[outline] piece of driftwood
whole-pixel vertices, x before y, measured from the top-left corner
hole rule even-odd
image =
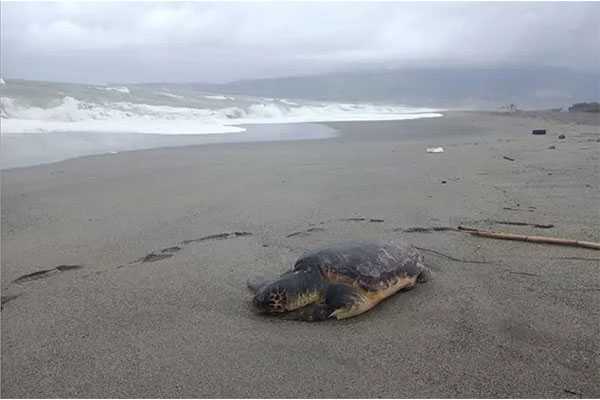
[[[506,240],[524,241],[528,242],[549,244],[570,246],[588,248],[598,250],[600,250],[600,243],[595,242],[583,241],[550,237],[536,236],[529,236],[499,232],[487,231],[463,226],[459,226],[458,230],[464,231],[468,233],[476,236],[499,239]]]
[[[554,227],[554,225],[552,224],[534,224],[525,222],[517,221],[494,220],[493,220],[485,220],[488,222],[496,224],[504,225],[525,226],[529,226],[541,229],[549,229]]]

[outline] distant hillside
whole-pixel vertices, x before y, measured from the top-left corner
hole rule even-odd
[[[348,101],[391,101],[422,106],[467,107],[495,107],[512,103],[522,108],[563,107],[579,101],[594,101],[600,99],[600,74],[576,72],[570,70],[557,68],[427,68],[423,69],[408,69],[388,70],[268,79],[238,81],[220,85],[194,84],[195,88],[221,93],[234,93],[270,97],[307,98],[305,99]]]
[[[600,113],[600,103],[596,102],[591,102],[593,103],[579,103],[575,104],[568,109],[569,112],[583,112],[596,113]]]

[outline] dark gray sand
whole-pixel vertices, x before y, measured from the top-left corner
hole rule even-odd
[[[450,231],[402,232],[411,228],[464,225],[510,232],[600,241],[599,180],[600,133],[597,120],[583,124],[563,113],[558,121],[551,114],[511,116],[479,113],[450,113],[444,118],[412,121],[329,124],[343,133],[336,138],[308,141],[208,145],[97,156],[2,172],[2,397],[596,397],[600,396],[600,251],[478,238]],[[393,297],[363,316],[340,322],[309,323],[273,320],[252,313],[245,283],[250,276],[283,273],[304,250],[348,239],[390,239],[401,238],[427,249],[425,259],[434,272],[434,280]],[[426,154],[428,146],[444,146],[443,154]],[[544,137],[529,134],[534,128],[548,129]]]

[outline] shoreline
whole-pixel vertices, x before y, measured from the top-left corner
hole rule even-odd
[[[600,215],[589,215],[599,205],[600,126],[545,118],[449,111],[443,118],[402,121],[327,123],[342,133],[330,139],[184,146],[78,158],[32,167],[2,170],[2,297],[2,397],[563,397],[572,392],[588,397],[599,397],[597,345],[600,292],[597,251],[485,239],[454,232],[423,233],[409,228],[465,224],[488,229],[600,242]],[[306,250],[340,241],[403,239],[425,249],[425,262],[434,272],[433,280],[411,291],[397,294],[361,317],[314,324],[265,318],[252,314],[245,284],[251,276],[280,274]],[[443,146],[445,153],[427,154],[429,145]],[[533,225],[499,225],[497,221],[523,222]],[[547,129],[546,136],[531,135],[531,129]],[[541,231],[532,224],[554,225]]]
[[[444,118],[443,113],[433,117],[421,117],[417,118],[345,121],[288,122],[241,124],[229,126],[244,129],[240,132],[207,133],[201,134],[158,134],[140,133],[80,132],[16,133],[8,133],[3,136],[1,170],[30,167],[90,156],[106,155],[133,151],[213,144],[228,144],[262,142],[328,139],[336,136],[337,132],[328,128],[329,124],[342,123],[362,123],[391,121],[395,122],[419,120],[426,118]]]
[[[345,126],[349,124],[376,123],[400,123],[420,120],[425,118],[402,120],[341,121],[273,123],[269,124],[231,125],[244,128],[245,132],[235,133],[223,133],[191,135],[124,133],[66,132],[58,132],[43,134],[25,134],[34,140],[30,143],[26,143],[20,146],[41,146],[38,142],[40,138],[48,139],[48,135],[54,135],[67,141],[72,140],[83,142],[96,142],[95,146],[106,147],[103,151],[98,148],[90,148],[80,155],[76,149],[74,154],[61,156],[57,155],[45,155],[47,161],[28,160],[31,156],[17,156],[5,152],[3,158],[14,157],[0,166],[0,171],[32,167],[81,158],[103,156],[128,152],[214,144],[235,144],[259,142],[313,140],[329,139],[345,132],[336,130],[336,126]],[[489,115],[516,118],[538,119],[555,123],[567,123],[600,125],[600,116],[593,113],[580,113],[537,110],[509,112],[481,110],[444,110],[440,118],[459,115]],[[22,139],[22,134],[10,134],[4,136],[4,140]],[[318,132],[307,135],[303,132],[316,128]],[[51,143],[47,141],[41,145],[47,151]],[[54,147],[61,148],[64,144],[55,140]],[[127,144],[118,144],[123,141]],[[328,131],[325,127],[333,129]]]

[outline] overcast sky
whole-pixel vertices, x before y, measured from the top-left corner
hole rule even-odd
[[[600,3],[282,3],[118,3],[15,3],[3,1],[1,5],[1,72],[3,77],[84,82],[220,82],[241,79],[318,73],[359,68],[445,65],[478,66],[561,66],[580,69],[600,69]]]

